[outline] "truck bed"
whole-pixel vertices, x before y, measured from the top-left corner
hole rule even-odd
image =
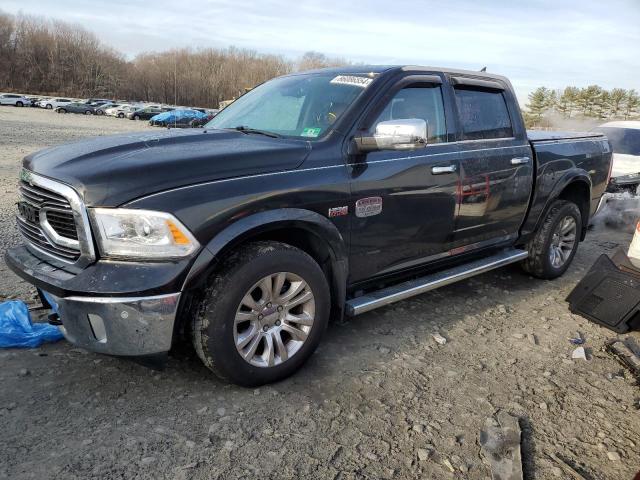
[[[591,177],[587,181],[591,186],[591,199],[589,211],[583,211],[584,221],[588,223],[588,218],[595,213],[601,197],[606,188],[609,169],[612,155],[608,140],[602,133],[591,132],[526,131],[535,159],[535,183],[536,187],[532,198],[529,217],[522,230],[523,234],[528,234],[534,231],[536,227],[536,221],[542,214],[547,204],[548,199],[553,197],[554,191],[563,186],[563,177],[573,170],[578,170],[586,173]]]

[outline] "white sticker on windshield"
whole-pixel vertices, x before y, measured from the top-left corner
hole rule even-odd
[[[370,84],[373,79],[372,78],[350,75],[339,75],[332,79],[329,83],[336,84],[341,84],[346,85],[357,86],[362,88],[366,88]]]

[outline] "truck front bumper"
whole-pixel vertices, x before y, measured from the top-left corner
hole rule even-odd
[[[61,298],[44,291],[43,295],[62,322],[60,329],[67,340],[73,344],[98,353],[120,356],[144,356],[167,352],[171,347],[174,326],[180,298],[180,293],[143,297],[88,297],[76,296]]]
[[[88,350],[110,355],[134,357],[154,356],[168,352],[171,348],[175,324],[179,313],[182,286],[190,263],[186,261],[149,263],[99,261],[87,267],[79,273],[71,273],[47,263],[24,246],[8,249],[5,255],[6,264],[17,274],[36,287],[54,312],[58,314],[62,332],[70,342]]]

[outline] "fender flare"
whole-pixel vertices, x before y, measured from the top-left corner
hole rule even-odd
[[[184,281],[182,291],[190,289],[201,284],[215,268],[217,257],[225,249],[241,243],[245,240],[253,236],[275,230],[290,227],[302,229],[314,235],[328,247],[330,257],[332,276],[330,283],[333,300],[332,304],[340,310],[338,314],[342,319],[344,304],[346,297],[346,287],[348,271],[348,250],[342,235],[334,224],[324,216],[310,210],[293,208],[285,208],[255,213],[242,218],[229,225],[217,234],[206,244],[192,265]]]
[[[559,198],[560,194],[571,184],[580,182],[586,184],[589,191],[589,196],[588,200],[590,209],[592,185],[591,177],[589,175],[584,169],[572,168],[564,173],[562,177],[556,182],[545,203],[541,214],[536,223],[534,231],[537,231],[544,219],[552,203]],[[583,223],[582,229],[583,231],[583,238],[589,223],[588,218]]]

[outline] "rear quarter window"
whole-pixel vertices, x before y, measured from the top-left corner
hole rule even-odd
[[[462,132],[463,140],[495,139],[500,138],[508,138],[513,136],[513,129],[503,92],[496,90],[491,90],[464,86],[455,88],[455,96]]]

